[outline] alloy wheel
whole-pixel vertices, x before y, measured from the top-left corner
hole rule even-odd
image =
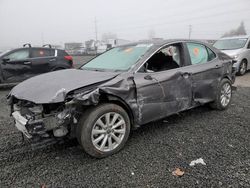
[[[104,152],[108,152],[113,150],[118,147],[124,138],[126,131],[126,124],[124,119],[119,113],[115,112],[108,112],[100,117],[95,123],[92,129],[91,135],[91,139],[92,143],[97,150]]]
[[[220,98],[221,104],[224,108],[225,107],[230,103],[232,95],[232,91],[231,86],[229,83],[226,83],[222,86],[221,91],[221,96]]]
[[[245,61],[243,61],[240,67],[240,74],[243,75],[245,74],[247,67],[247,65]]]

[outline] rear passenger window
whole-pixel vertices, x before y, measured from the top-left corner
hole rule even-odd
[[[187,43],[187,46],[189,53],[192,65],[206,63],[208,61],[209,57],[206,47],[203,45],[195,43]]]
[[[53,56],[54,55],[53,52],[55,50],[51,49],[32,49],[32,55],[30,55],[34,58],[39,57],[44,57]]]

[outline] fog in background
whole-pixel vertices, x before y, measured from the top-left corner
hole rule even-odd
[[[196,39],[217,39],[227,32],[238,27],[241,21],[244,21],[246,31],[249,35],[250,29],[250,0],[210,0],[208,1],[194,0],[107,0],[103,1],[99,0],[17,0],[0,0],[0,50],[16,47],[28,42],[35,45],[39,45],[47,43],[53,44],[62,45],[66,42],[83,42],[90,39],[95,39],[95,19],[96,17],[98,39],[101,39],[104,33],[114,33],[120,39],[136,40],[145,39],[152,37],[173,38],[189,38],[189,29],[191,26],[191,38]]]

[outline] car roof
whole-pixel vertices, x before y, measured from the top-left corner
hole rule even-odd
[[[50,49],[57,50],[59,49],[45,47],[24,47],[20,48],[15,48],[8,51],[10,52],[11,51],[25,49]]]
[[[203,41],[199,40],[183,39],[169,39],[165,40],[148,40],[135,42],[122,45],[117,46],[119,47],[136,45],[145,44],[152,44],[152,45],[160,47],[161,46],[171,43],[186,42],[191,42],[204,44],[210,46],[212,45],[208,45],[210,44]]]

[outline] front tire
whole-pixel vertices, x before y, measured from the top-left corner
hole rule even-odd
[[[246,60],[242,60],[241,64],[240,62],[239,70],[237,74],[241,76],[242,76],[246,73],[247,69],[247,61]]]
[[[211,107],[218,110],[224,110],[228,108],[231,102],[232,96],[232,85],[231,81],[227,79],[223,79],[220,83],[217,90],[216,99],[213,103],[210,104]]]
[[[126,111],[121,107],[115,104],[105,103],[107,104],[102,104],[96,107],[92,107],[88,112],[84,114],[80,120],[78,125],[77,136],[78,141],[85,151],[87,153],[92,156],[97,158],[101,158],[109,156],[117,152],[123,148],[129,136],[130,130],[130,120],[128,115]]]

